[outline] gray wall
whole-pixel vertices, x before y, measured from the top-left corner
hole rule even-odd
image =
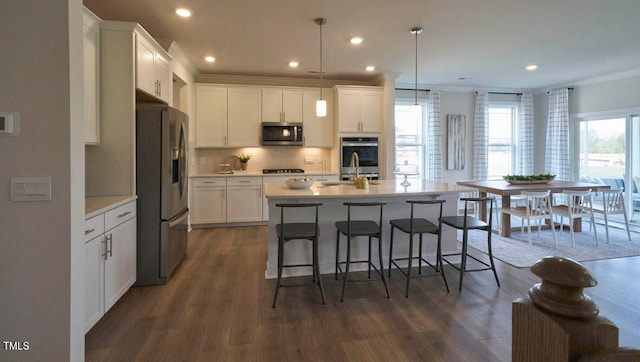
[[[84,154],[82,116],[82,4],[80,0],[23,0],[19,1],[0,1],[0,111],[20,112],[22,133],[19,137],[0,136],[0,248],[0,341],[29,342],[28,351],[8,351],[0,344],[0,361],[37,360],[47,361],[83,360],[84,340],[82,330],[83,309],[82,248],[82,228],[84,216]],[[10,202],[10,180],[12,176],[52,176],[52,200],[44,202]]]

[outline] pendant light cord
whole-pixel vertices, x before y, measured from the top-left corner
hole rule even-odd
[[[322,28],[323,24],[321,22],[320,27],[320,99],[323,100],[323,39]]]
[[[415,27],[410,30],[411,33],[415,35],[415,72],[414,93],[414,105],[418,106],[417,98],[418,100],[417,92],[418,94],[418,88],[417,84],[418,80],[418,34],[422,33],[422,28],[418,27]]]
[[[324,18],[316,18],[315,21],[320,27],[320,100],[323,100],[323,35],[322,28],[325,23],[326,25],[326,19]]]

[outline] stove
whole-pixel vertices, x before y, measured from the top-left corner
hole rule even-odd
[[[262,170],[263,174],[281,174],[300,173],[304,173],[304,169],[291,168],[293,169],[264,169]]]

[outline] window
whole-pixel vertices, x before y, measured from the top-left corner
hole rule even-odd
[[[625,205],[630,222],[635,223],[639,222],[637,215],[640,211],[640,158],[637,146],[640,142],[640,114],[631,114],[625,111],[612,111],[604,113],[584,114],[577,118],[573,129],[575,140],[573,147],[573,158],[574,164],[580,166],[574,168],[574,176],[581,181],[606,184],[615,189],[623,189],[625,193]],[[596,205],[598,196],[596,195]],[[617,216],[613,216],[614,221]]]
[[[397,102],[395,109],[395,140],[396,150],[395,165],[401,165],[405,163],[416,165],[420,174],[424,174],[425,169],[424,160],[425,145],[424,144],[424,120],[426,112],[425,106],[422,105],[416,106],[412,104]]]
[[[517,156],[516,137],[518,106],[515,104],[509,104],[489,103],[488,149],[488,171],[487,175],[489,180],[501,180],[502,176],[514,173]]]

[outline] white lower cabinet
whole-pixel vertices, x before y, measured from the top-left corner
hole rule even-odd
[[[84,249],[85,261],[85,333],[98,321],[133,284],[136,279],[136,233],[137,229],[136,206],[135,200],[85,220],[85,245]]]
[[[218,224],[244,222],[262,222],[262,200],[263,196],[262,187],[262,177],[255,176],[231,177],[200,177],[192,179],[191,224]]]
[[[283,182],[288,178],[301,176],[297,175],[263,176],[196,177],[192,178],[191,187],[191,224],[194,225],[235,223],[268,221],[269,214],[268,201],[264,195],[264,184],[270,182]],[[306,176],[318,180],[336,181],[340,178],[335,174],[327,174],[323,176],[315,174]]]
[[[202,178],[194,179],[193,184],[191,219],[191,224],[222,223],[226,222],[226,178],[221,177],[219,178]]]
[[[227,222],[249,222],[262,221],[262,177],[235,177],[227,179]]]

